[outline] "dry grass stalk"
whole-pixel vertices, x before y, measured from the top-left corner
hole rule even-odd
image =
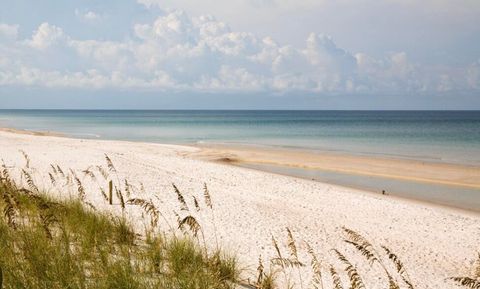
[[[261,256],[259,256],[258,263],[257,272],[257,276],[256,280],[253,284],[249,284],[249,286],[241,286],[247,288],[248,288],[252,287],[258,289],[272,289],[276,288],[275,284],[274,283],[275,277],[274,272],[266,272],[263,263]]]
[[[389,285],[389,289],[400,289],[399,285],[398,285],[390,274],[387,274]]]
[[[66,185],[68,185],[72,184],[72,178],[70,174],[67,174],[65,178],[66,180]]]
[[[92,180],[96,182],[97,180],[96,176],[95,175],[91,170],[87,168],[87,169],[82,171],[82,172],[85,176],[89,176]]]
[[[197,212],[199,212],[201,209],[198,201],[196,197],[194,196],[192,196],[194,204],[195,207]]]
[[[353,241],[347,240],[345,240],[345,242],[354,246],[370,263],[371,266],[374,262],[378,262],[378,259],[372,250],[371,251],[370,245],[363,243],[358,243]]]
[[[291,287],[289,280],[289,276],[286,269],[289,268],[297,268],[304,265],[300,263],[295,261],[296,260],[292,260],[283,257],[281,251],[275,238],[272,235],[272,243],[274,247],[277,254],[277,257],[270,260],[271,265],[281,267],[281,271],[283,272],[284,277],[284,281],[287,287]]]
[[[174,214],[177,220],[178,227],[184,234],[185,232],[184,228],[185,227],[181,226],[180,225],[182,221],[182,219],[179,214],[175,211],[173,211]]]
[[[278,243],[274,237],[272,235],[272,243],[275,249],[277,254],[277,258],[280,259],[285,259],[282,256],[280,249],[278,245]]]
[[[77,189],[78,195],[80,200],[85,201],[86,196],[85,189],[83,186],[83,185],[79,178],[74,174],[73,176],[77,185]]]
[[[350,244],[354,246],[370,263],[371,265],[375,262],[379,262],[380,263],[379,259],[376,257],[375,250],[372,244],[362,236],[358,233],[352,230],[345,227],[343,227],[344,232],[347,234],[348,240],[345,240],[345,242]]]
[[[56,181],[53,175],[51,174],[53,173],[48,173],[48,174],[50,178],[50,180],[53,186],[57,185],[56,184]]]
[[[158,223],[160,212],[155,206],[151,200],[149,201],[143,199],[137,198],[132,198],[134,199],[130,199],[126,202],[129,204],[138,206],[142,208],[145,212],[146,213],[150,215],[151,221],[151,225],[152,227],[156,227]]]
[[[21,150],[20,151],[24,158],[26,162],[26,163],[25,167],[28,168],[30,168],[30,162],[31,162],[29,157],[28,154],[25,153],[25,151]]]
[[[85,203],[91,210],[96,211],[96,207],[91,203],[88,201],[84,201],[84,205]]]
[[[370,262],[371,267],[375,262],[379,264],[384,271],[388,279],[388,289],[399,289],[399,286],[386,267],[383,263],[379,255],[373,246],[368,240],[358,233],[350,229],[343,227],[344,232],[346,233],[349,239],[343,241],[349,244],[353,245],[366,259],[366,260]],[[388,258],[393,261],[397,267],[398,272],[401,276],[402,280],[406,283],[409,289],[413,289],[412,283],[409,279],[404,270],[403,265],[395,254],[394,254],[387,248],[383,246],[382,248],[387,249]]]
[[[110,171],[114,173],[117,173],[117,171],[114,165],[113,164],[112,160],[110,158],[106,153],[105,155],[105,159],[107,163],[107,166]]]
[[[185,211],[189,211],[189,208],[187,202],[186,202],[184,197],[180,191],[175,184],[172,183],[172,185],[177,196],[177,198],[181,206],[181,210]]]
[[[17,201],[16,201],[14,196],[7,190],[2,190],[3,192],[2,197],[5,204],[4,211],[3,209],[4,215],[7,221],[7,225],[14,229],[17,229],[17,223],[16,218],[18,214]]]
[[[64,179],[65,177],[65,173],[64,172],[58,164],[56,165],[58,173],[61,174]]]
[[[408,274],[406,271],[404,264],[403,264],[396,254],[393,253],[390,249],[385,246],[381,246],[384,250],[387,256],[392,262],[394,264],[397,271],[402,279],[408,287],[410,289],[414,289],[414,287]]]
[[[258,261],[259,263],[257,269],[257,275],[256,286],[257,288],[262,285],[264,274],[264,267],[261,256],[260,254]]]
[[[52,214],[50,213],[40,213],[40,217],[41,225],[48,239],[52,239],[53,237],[52,232],[51,234],[50,226],[57,221],[56,217]]]
[[[331,265],[330,264],[329,271],[332,279],[333,287],[335,289],[344,289],[339,275],[335,268]]]
[[[298,260],[298,254],[296,244],[291,231],[287,226],[286,231],[287,229],[288,246],[290,253],[292,259]]]
[[[108,172],[101,166],[96,166],[97,170],[98,170],[105,180],[109,179],[108,178]]]
[[[297,248],[295,240],[291,231],[288,227],[286,227],[287,233],[287,245],[290,251],[290,258],[289,263],[292,263],[292,265],[298,268],[298,273],[300,281],[300,287],[303,288],[303,281],[300,269],[300,267],[304,266],[304,264],[299,261]]]
[[[197,237],[199,230],[200,232],[201,227],[199,223],[197,221],[193,216],[189,215],[179,221],[179,229],[184,230],[185,225],[188,225],[189,228],[195,237]]]
[[[124,180],[125,187],[125,191],[127,198],[130,198],[132,190],[132,186],[129,183],[127,179]]]
[[[102,195],[102,196],[106,202],[109,202],[109,199],[105,191],[102,187],[100,187],[100,191]]]
[[[125,209],[125,203],[123,195],[121,191],[122,190],[119,190],[115,185],[115,190],[117,198],[119,199],[122,210],[122,213]]]
[[[322,271],[322,265],[310,244],[306,242],[307,248],[307,250],[311,257],[311,265],[313,273],[313,284],[314,288],[323,288]]]
[[[304,264],[303,264],[297,260],[287,258],[283,257],[280,249],[278,243],[274,237],[272,235],[272,243],[274,247],[277,254],[277,257],[271,259],[270,261],[271,265],[275,266],[279,266],[282,270],[285,280],[285,284],[289,284],[289,277],[287,273],[287,269],[290,268],[298,268],[304,266]]]
[[[34,181],[32,175],[23,169],[22,170],[22,174],[24,177],[28,185],[31,190],[37,192],[39,191],[37,186],[36,186]]]
[[[355,266],[341,253],[336,249],[333,250],[336,254],[339,260],[346,266],[344,269],[348,276],[350,281],[350,288],[353,289],[365,289],[365,286],[362,279]]]
[[[479,279],[476,279],[468,277],[452,277],[454,278],[449,278],[454,281],[458,284],[467,288],[474,289],[480,289],[480,283]]]
[[[3,161],[2,159],[2,179],[6,180],[5,181],[5,182],[10,183],[11,181],[11,179],[8,168],[7,167]]]
[[[284,269],[289,268],[299,268],[304,266],[304,264],[297,260],[293,260],[288,258],[274,258],[270,260],[273,265],[280,266]]]
[[[272,243],[275,249],[277,254],[276,258],[271,259],[271,263],[274,265],[281,266],[283,270],[289,267],[292,268],[296,268],[306,266],[298,260],[298,258],[293,257],[292,259],[283,257],[280,249],[278,243],[274,237],[272,235]],[[292,244],[288,244],[291,251],[296,254],[296,246],[292,235],[290,241],[289,239],[289,243],[293,240],[293,246],[290,245]],[[294,249],[293,251],[291,250]]]
[[[206,206],[211,209],[213,228],[214,226],[214,231],[216,246],[217,250],[219,247],[217,233],[216,223],[215,218],[215,214],[213,208],[213,202],[208,188],[206,183],[204,183],[203,189],[204,201]]]
[[[213,209],[213,204],[210,193],[209,191],[206,183],[204,183],[204,196],[205,204],[211,209]]]
[[[184,234],[185,232],[185,225],[187,225],[190,231],[200,244],[200,238],[199,240],[198,235],[199,231],[201,233],[201,237],[203,241],[204,255],[207,259],[208,255],[208,251],[206,243],[205,236],[200,224],[194,216],[190,215],[189,215],[181,219],[178,215],[178,227]]]

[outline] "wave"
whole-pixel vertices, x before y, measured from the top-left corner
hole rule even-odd
[[[101,135],[92,133],[69,133],[67,132],[66,134],[71,136],[78,137],[86,137],[101,138]]]

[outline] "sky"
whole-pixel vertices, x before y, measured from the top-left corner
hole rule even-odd
[[[126,0],[14,1],[0,0],[0,108],[159,109],[445,109],[480,109],[480,0],[336,0]]]

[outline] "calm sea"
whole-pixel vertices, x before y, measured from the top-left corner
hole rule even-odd
[[[73,137],[188,144],[195,143],[217,143],[262,145],[324,151],[335,151],[369,155],[382,155],[403,158],[410,158],[453,163],[480,165],[480,111],[182,111],[68,110],[0,110],[0,126],[31,130],[60,132]]]
[[[55,131],[74,137],[184,144],[208,143],[235,144],[282,147],[307,150],[345,152],[353,154],[384,156],[480,166],[480,111],[134,111],[54,110],[0,110],[0,126],[39,131]],[[378,192],[386,190],[389,194],[473,210],[480,211],[480,189],[405,181],[376,177],[360,176],[316,170],[298,169],[287,167],[252,165],[245,166],[258,169]]]

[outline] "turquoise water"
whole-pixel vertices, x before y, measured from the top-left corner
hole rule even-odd
[[[480,165],[480,111],[131,111],[57,110],[0,110],[0,126],[42,131],[57,131],[73,137],[188,144],[195,143],[220,143],[286,147],[322,151],[335,151],[371,155],[380,155],[454,163]]]

